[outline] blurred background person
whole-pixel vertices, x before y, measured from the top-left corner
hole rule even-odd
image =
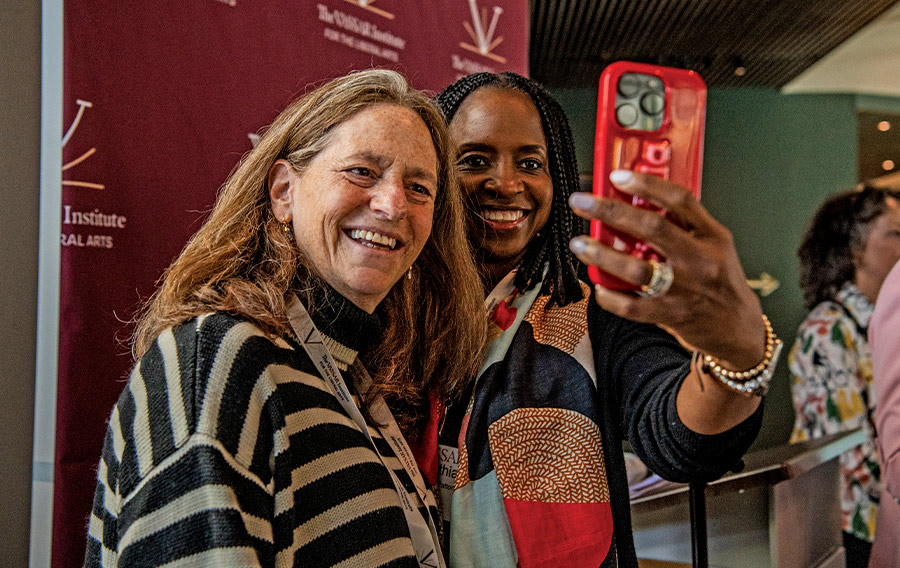
[[[900,257],[900,202],[896,191],[872,187],[866,187],[833,196],[824,202],[815,213],[799,247],[800,281],[806,307],[811,311],[799,328],[789,359],[796,419],[790,441],[797,442],[859,428],[866,429],[867,441],[840,456],[842,529],[848,567],[866,567],[875,530],[879,491],[879,461],[874,441],[875,431],[872,415],[877,403],[872,389],[872,365],[867,336],[872,309],[887,274]]]

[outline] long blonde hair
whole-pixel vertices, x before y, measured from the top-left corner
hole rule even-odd
[[[279,115],[250,152],[244,156],[224,184],[209,217],[162,276],[160,286],[143,309],[134,334],[133,353],[136,359],[143,355],[160,332],[211,310],[236,314],[249,320],[271,335],[289,334],[285,306],[291,292],[298,292],[310,308],[308,295],[304,293],[316,276],[271,211],[266,174],[275,161],[285,157],[301,175],[315,155],[328,144],[333,128],[370,105],[389,103],[411,109],[421,117],[429,129],[438,159],[438,188],[436,192],[432,232],[412,270],[412,277],[399,280],[375,311],[383,323],[384,335],[380,344],[363,358],[374,379],[370,397],[381,393],[400,410],[398,421],[406,433],[417,427],[426,394],[433,389],[441,396],[457,395],[479,367],[485,332],[481,287],[465,233],[464,203],[453,165],[453,149],[442,113],[425,94],[411,88],[401,74],[386,70],[367,70],[339,77],[296,99]]]

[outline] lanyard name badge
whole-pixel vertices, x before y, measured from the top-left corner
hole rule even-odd
[[[445,563],[440,549],[438,535],[430,514],[426,522],[419,510],[410,500],[408,494],[391,468],[386,465],[369,432],[367,424],[343,380],[332,356],[325,346],[321,336],[302,302],[295,296],[287,309],[290,324],[313,363],[329,385],[342,406],[369,441],[375,453],[390,475],[400,500],[420,567],[427,568],[445,568]],[[417,493],[426,507],[432,504],[413,455],[383,399],[379,396],[372,404],[370,412],[374,420],[384,426],[378,428],[384,438],[389,444],[414,484]],[[367,386],[371,380],[366,376],[364,380]]]

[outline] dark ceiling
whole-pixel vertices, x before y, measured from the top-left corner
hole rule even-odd
[[[895,4],[899,0],[531,0],[530,76],[550,87],[596,87],[600,73],[611,61],[626,60],[688,68],[700,73],[710,87],[781,87]],[[746,70],[741,77],[734,72],[739,66]]]

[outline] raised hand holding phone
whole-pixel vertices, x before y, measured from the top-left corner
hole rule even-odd
[[[575,237],[569,247],[588,268],[588,274],[595,286],[595,301],[603,308],[622,317],[663,326],[687,347],[716,357],[726,369],[739,370],[754,367],[764,356],[766,331],[758,298],[748,285],[730,232],[699,203],[706,93],[701,79],[691,72],[623,62],[611,65],[600,84],[594,194],[581,192],[570,197],[570,205],[576,214],[591,221],[591,236]],[[618,79],[625,75],[640,75],[636,94],[627,80],[624,89]],[[639,106],[637,114],[622,107],[629,99]],[[653,96],[661,91],[665,94],[662,105]],[[662,112],[649,112],[662,106]]]
[[[699,199],[702,170],[704,127],[706,104],[706,87],[701,77],[692,71],[623,61],[612,64],[605,69],[600,79],[594,161],[593,194],[620,200],[640,208],[665,214],[660,207],[637,196],[620,191],[610,180],[610,173],[617,170],[631,170],[656,176],[687,188]],[[591,221],[591,235],[602,243],[618,251],[652,262],[655,277],[668,268],[659,250],[637,237],[596,220]],[[637,291],[643,288],[592,266],[588,266],[590,281],[611,290]],[[652,292],[657,281],[643,287]]]

